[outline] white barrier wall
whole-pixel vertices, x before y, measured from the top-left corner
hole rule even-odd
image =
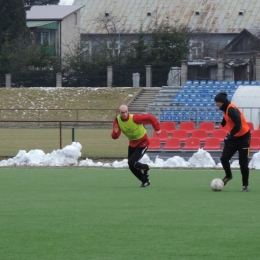
[[[248,122],[252,122],[254,124],[254,128],[257,129],[260,123],[260,87],[259,85],[253,86],[244,86],[240,85],[237,89],[233,96],[231,101],[240,108],[243,112]]]

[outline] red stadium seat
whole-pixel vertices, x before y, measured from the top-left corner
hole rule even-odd
[[[260,150],[260,138],[256,137],[251,137],[250,148],[250,150]]]
[[[178,138],[182,141],[180,142],[185,142],[188,137],[188,132],[186,130],[182,129],[176,129],[178,130],[174,130],[172,134],[172,137]]]
[[[170,122],[171,121],[167,122],[162,122],[160,125],[161,129],[163,129],[167,131],[169,133],[167,134],[172,134],[172,133],[176,128],[176,126],[174,122]]]
[[[220,150],[221,148],[220,140],[219,139],[215,137],[210,137],[212,138],[207,138],[204,145],[203,149],[206,150]]]
[[[179,129],[183,129],[187,131],[189,135],[190,134],[191,134],[195,128],[195,123],[193,122],[181,122],[180,125]]]
[[[252,131],[252,137],[256,137],[260,138],[260,129],[259,129]]]
[[[186,150],[199,150],[197,149],[201,148],[201,144],[199,138],[193,137],[189,138],[188,138],[185,143],[183,148],[181,149]]]
[[[194,130],[193,131],[191,137],[195,137],[200,139],[201,142],[206,142],[204,141],[208,138],[207,133],[205,129],[196,129]]]
[[[168,138],[168,132],[166,130],[162,129],[161,128],[161,132],[160,135],[157,135],[154,130],[152,137],[152,138],[156,138],[160,140],[161,142],[165,142]]]
[[[211,137],[217,138],[222,142],[223,142],[225,137],[227,134],[226,130],[222,129],[216,129],[212,132],[212,136]]]
[[[212,133],[215,129],[215,124],[212,122],[202,122],[199,124],[199,128],[197,129],[205,129],[207,133],[208,134],[212,134]]]
[[[254,124],[251,122],[247,122],[247,123],[249,127],[251,132],[254,131]]]
[[[160,150],[161,148],[161,143],[160,139],[156,138],[150,138],[149,141],[150,143],[148,147],[148,150]]]
[[[178,138],[172,137],[174,138],[170,138],[166,140],[165,145],[165,146],[161,148],[164,150],[177,150],[181,149],[181,140]]]
[[[227,133],[228,131],[227,123],[224,127],[223,127],[220,123],[219,125],[219,129],[224,129]]]

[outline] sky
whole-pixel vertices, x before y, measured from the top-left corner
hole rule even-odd
[[[0,167],[21,166],[53,166],[57,167],[72,166],[79,167],[88,166],[99,167],[122,168],[128,168],[127,159],[124,159],[120,161],[115,160],[115,161],[110,163],[101,161],[95,162],[91,159],[86,158],[80,161],[82,145],[78,142],[72,142],[72,144],[67,146],[62,149],[55,150],[50,153],[46,153],[39,149],[31,150],[27,152],[26,150],[20,150],[15,157],[0,161]],[[142,163],[147,163],[153,168],[222,168],[221,163],[216,164],[212,158],[210,154],[202,149],[198,149],[188,160],[186,160],[178,156],[175,156],[165,160],[163,160],[158,155],[154,161],[149,158],[146,154],[144,156],[141,160]],[[260,169],[260,151],[257,153],[255,153],[249,163],[249,169]],[[238,160],[234,160],[231,165],[231,168],[239,168]]]
[[[59,5],[72,5],[74,0],[60,0]]]

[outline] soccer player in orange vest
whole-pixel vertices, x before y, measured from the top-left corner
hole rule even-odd
[[[142,182],[141,187],[146,187],[150,185],[149,176],[149,165],[140,163],[139,161],[143,156],[148,148],[149,144],[149,140],[145,129],[143,124],[151,124],[158,135],[161,133],[160,124],[157,119],[153,116],[149,114],[129,114],[127,105],[119,105],[119,115],[115,119],[113,123],[113,129],[111,135],[113,139],[118,139],[122,131],[129,140],[128,153],[128,162],[129,168],[134,175]]]
[[[230,165],[230,160],[234,154],[238,151],[240,168],[242,176],[242,192],[246,192],[249,191],[249,168],[248,168],[250,149],[250,139],[251,137],[250,130],[247,124],[245,117],[240,109],[235,105],[231,103],[227,98],[227,94],[223,92],[219,92],[214,98],[216,105],[219,109],[223,111],[223,118],[221,124],[224,127],[226,124],[228,128],[228,133],[224,140],[224,148],[220,159],[224,170],[226,175],[223,179],[224,185],[233,178]]]

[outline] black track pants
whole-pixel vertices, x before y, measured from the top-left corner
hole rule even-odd
[[[225,144],[222,154],[220,159],[226,174],[226,177],[232,177],[232,174],[230,164],[230,160],[237,151],[238,151],[240,168],[242,176],[242,183],[243,187],[248,185],[249,177],[249,168],[248,168],[250,149],[250,133],[247,133],[242,137],[238,139],[231,139],[226,141]]]
[[[130,146],[128,148],[128,162],[129,168],[134,175],[142,182],[144,182],[148,181],[147,177],[145,177],[142,171],[143,170],[148,170],[149,168],[147,164],[143,164],[138,161],[143,157],[147,149],[147,147],[138,147],[134,148]]]

